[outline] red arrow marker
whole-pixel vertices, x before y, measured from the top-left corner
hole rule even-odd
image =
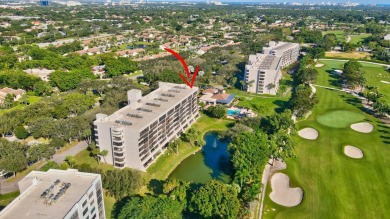
[[[197,76],[198,72],[200,68],[200,66],[197,66],[193,75],[192,78],[190,76],[190,72],[187,65],[185,61],[179,54],[172,50],[168,48],[164,48],[164,49],[172,54],[181,62],[183,66],[185,71],[186,71],[187,78],[185,76],[183,76],[179,71],[179,75],[184,82],[191,88],[192,88],[195,82],[195,80]],[[191,79],[191,80],[191,82],[190,82],[186,79]]]

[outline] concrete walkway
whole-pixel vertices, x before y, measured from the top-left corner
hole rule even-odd
[[[70,155],[73,156],[77,154],[86,148],[87,148],[88,145],[87,144],[85,141],[81,141],[75,146],[69,149],[68,150],[58,154],[55,154],[52,159],[54,161],[57,163],[60,163],[64,161],[66,157],[66,156]]]

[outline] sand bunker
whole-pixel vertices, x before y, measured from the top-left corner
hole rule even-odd
[[[369,133],[373,131],[374,127],[373,125],[367,122],[362,122],[360,123],[356,123],[351,125],[351,128],[356,131],[358,132],[365,133]]]
[[[298,187],[296,188],[290,188],[289,181],[289,177],[286,175],[282,173],[277,173],[272,176],[271,180],[271,184],[272,192],[270,193],[270,197],[272,201],[280,205],[288,207],[292,207],[296,206],[300,204],[303,198],[303,193],[302,189]]]
[[[349,157],[357,159],[363,158],[363,154],[362,150],[358,148],[353,146],[348,145],[344,147],[344,154],[348,156]]]
[[[303,129],[299,131],[298,130],[298,135],[303,138],[310,140],[314,140],[317,139],[319,134],[318,131],[312,128],[305,128]]]
[[[317,64],[314,66],[319,68],[324,66],[324,64]]]

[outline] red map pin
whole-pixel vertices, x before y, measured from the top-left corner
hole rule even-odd
[[[179,72],[179,75],[184,82],[191,88],[192,88],[195,82],[195,80],[197,76],[198,72],[200,68],[200,66],[197,66],[191,79],[190,72],[186,63],[184,59],[176,52],[168,48],[164,48],[164,49],[172,54],[181,62],[183,66],[185,71],[186,71],[186,77]],[[189,82],[190,79],[191,82]],[[188,80],[187,79],[188,77]]]

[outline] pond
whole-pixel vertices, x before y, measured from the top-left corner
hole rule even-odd
[[[204,138],[207,144],[200,151],[182,161],[182,163],[170,174],[169,178],[174,178],[182,180],[195,182],[200,183],[205,183],[214,179],[227,183],[231,181],[230,175],[231,167],[229,155],[227,150],[228,142],[223,142],[219,141],[217,132],[209,132],[204,135]]]

